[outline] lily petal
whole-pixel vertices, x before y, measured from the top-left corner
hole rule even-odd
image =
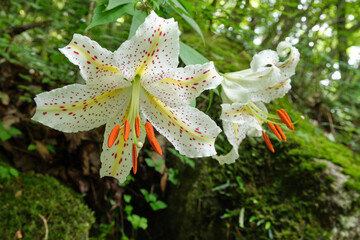
[[[228,154],[219,156],[217,155],[212,157],[215,159],[222,165],[225,164],[231,164],[235,162],[239,157],[238,150],[237,148],[233,148]]]
[[[125,143],[123,135],[123,131],[120,131],[118,137],[113,146],[109,148],[106,141],[103,142],[103,150],[101,154],[101,159],[102,165],[100,171],[100,177],[109,176],[114,177],[118,179],[120,183],[124,182],[129,174],[133,166],[132,163],[132,147],[134,136],[133,130],[131,127],[130,131],[129,138]],[[123,126],[124,122],[128,117],[128,111],[119,111],[118,114],[107,122],[104,136],[107,138],[110,134],[113,128],[117,125]],[[139,138],[136,138],[137,142],[145,143],[144,142],[146,135],[146,131],[141,131]],[[138,155],[142,146],[137,148],[137,155]],[[142,116],[140,121],[145,122],[145,118]]]
[[[262,133],[261,120],[257,119],[244,109],[245,104],[235,103],[233,104],[222,104],[222,114],[220,118],[223,120],[223,126],[225,134],[228,140],[233,147],[237,149],[243,140],[247,135],[252,136],[257,136],[255,137],[261,136]],[[266,109],[265,105],[260,102],[255,103],[261,110],[267,113],[267,109]]]
[[[159,132],[169,140],[180,153],[189,157],[204,157],[216,155],[214,144],[216,137],[221,130],[212,119],[205,114],[195,108],[185,105],[171,108],[142,88],[141,93],[140,108],[146,117]]]
[[[80,72],[84,80],[86,80],[88,86],[98,88],[109,90],[117,88],[122,88],[128,86],[129,83],[126,82],[123,77],[119,70],[113,64],[113,53],[103,48],[96,42],[92,40],[85,36],[78,34],[74,34],[72,41],[68,45],[63,48],[59,49],[72,63],[79,66]]]
[[[55,129],[65,132],[75,132],[93,129],[106,123],[110,117],[114,116],[119,110],[126,106],[130,98],[130,91],[126,88],[103,91],[95,90],[84,85],[78,84],[74,84],[39,94],[34,99],[37,105],[36,112],[32,119],[35,120]]]
[[[291,79],[288,79],[281,83],[280,84],[257,91],[250,94],[250,98],[252,102],[261,102],[268,103],[275,99],[284,97],[288,92],[291,88]]]
[[[173,18],[169,19],[160,18],[153,10],[142,25],[141,24],[133,37],[129,40],[124,42],[117,51],[114,52],[115,59],[120,70],[127,79],[133,80],[136,75],[140,75],[142,80],[142,84],[150,83],[162,79],[162,75],[177,67],[178,63],[179,45],[179,34],[178,25]]]
[[[213,62],[211,62],[201,65],[190,65],[183,68],[178,68],[174,71],[170,73],[168,77],[149,85],[145,86],[148,91],[152,94],[157,97],[168,106],[175,106],[179,104],[188,104],[201,94],[204,90],[216,88],[222,81],[223,78],[218,74],[214,66]]]
[[[231,73],[226,73],[223,80],[222,89],[224,93],[231,102],[240,102],[242,103],[250,101],[250,93],[258,91],[276,84],[280,76],[280,70],[276,67],[268,67],[264,68],[260,71],[255,72],[250,69],[245,70]]]

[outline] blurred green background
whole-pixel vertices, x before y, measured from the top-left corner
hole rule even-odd
[[[244,239],[360,239],[360,213],[359,209],[360,177],[360,113],[359,109],[360,97],[360,2],[355,0],[250,1],[198,0],[194,1],[146,0],[142,1],[32,0],[2,0],[0,10],[0,229],[3,239]],[[286,108],[293,117],[305,116],[306,120],[299,124],[295,133],[289,133],[288,143],[282,144],[273,138],[276,154],[270,154],[262,140],[249,137],[240,146],[240,159],[233,165],[221,166],[213,159],[189,159],[178,154],[165,139],[160,139],[167,150],[162,158],[150,151],[141,151],[139,173],[121,185],[111,178],[99,179],[101,145],[104,131],[102,127],[86,133],[64,134],[31,121],[35,108],[33,97],[38,93],[76,82],[83,83],[77,66],[73,65],[57,50],[71,41],[73,33],[86,35],[111,51],[115,51],[152,8],[163,18],[175,17],[182,32],[180,40],[214,62],[218,70],[223,73],[247,69],[254,53],[267,49],[276,49],[278,42],[287,40],[300,50],[301,60],[292,79],[292,89],[287,96],[267,105],[272,110],[281,107]],[[221,126],[219,118],[221,98],[214,92],[205,91],[197,100],[197,107],[204,112],[212,106],[207,113]],[[218,153],[224,154],[232,148],[221,133],[216,141]],[[58,211],[64,204],[75,212]],[[106,11],[112,3],[118,6]]]

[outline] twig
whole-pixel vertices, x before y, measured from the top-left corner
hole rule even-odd
[[[44,239],[47,240],[48,238],[48,229],[47,220],[44,218],[45,217],[40,214],[38,214],[41,219],[43,220],[45,228],[45,235]]]

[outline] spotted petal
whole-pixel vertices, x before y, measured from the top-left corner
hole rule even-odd
[[[280,98],[286,95],[287,93],[291,88],[291,79],[288,79],[283,82],[268,88],[260,90],[259,91],[250,93],[250,98],[252,102],[261,102],[268,103],[273,100],[277,98]]]
[[[251,63],[251,68],[246,70],[225,74],[223,84],[223,96],[226,101],[243,103],[257,99],[256,95],[261,95],[265,102],[268,102],[275,98],[282,97],[290,88],[289,79],[295,72],[295,68],[299,61],[300,54],[296,48],[285,42],[281,42],[277,48],[277,52],[270,50],[265,50],[255,55]],[[279,62],[279,59],[278,55],[283,56],[288,52],[290,52],[289,57],[283,62]],[[269,97],[264,95],[269,94]]]
[[[136,33],[130,40],[124,42],[114,54],[118,67],[126,78],[130,80],[134,79],[136,75],[140,75],[142,80],[142,84],[149,83],[163,79],[163,75],[168,72],[173,68],[176,68],[178,64],[179,44],[179,32],[177,23],[172,19],[164,19],[156,15],[156,13],[152,11],[143,24],[141,24]]]
[[[114,116],[130,99],[130,91],[126,88],[107,91],[101,90],[101,91],[90,88],[85,85],[77,84],[73,84],[47,92],[42,93],[36,96],[35,101],[37,105],[36,113],[31,120],[35,120],[55,129],[65,132],[75,132],[93,129],[106,123],[110,117]]]
[[[100,177],[109,176],[114,177],[118,179],[120,183],[124,182],[129,174],[133,166],[132,163],[132,145],[134,138],[133,130],[131,127],[130,130],[129,138],[125,143],[123,135],[123,131],[120,131],[117,139],[112,147],[109,147],[106,141],[110,134],[113,128],[117,125],[123,126],[125,120],[128,119],[128,112],[123,109],[118,112],[118,114],[107,122],[104,136],[105,140],[103,144],[103,150],[101,154],[101,159],[102,165],[100,171]],[[140,131],[140,137],[136,138],[137,142],[144,142],[146,135],[145,131]],[[141,121],[144,123],[146,118],[141,117]],[[137,148],[137,154],[139,154],[141,148]]]
[[[222,113],[221,118],[223,122],[223,126],[225,134],[228,140],[233,147],[233,152],[229,152],[227,155],[214,157],[217,160],[222,164],[225,163],[230,163],[234,162],[237,158],[237,150],[243,140],[248,135],[257,137],[261,136],[262,132],[262,126],[261,128],[262,121],[253,117],[246,109],[246,104],[235,103],[233,104],[222,104]],[[259,102],[254,104],[262,110],[267,113],[265,105]]]
[[[59,49],[72,63],[79,66],[80,72],[84,80],[86,80],[88,86],[98,88],[105,89],[109,90],[117,88],[122,88],[128,86],[128,83],[124,79],[122,75],[119,70],[114,66],[113,53],[103,48],[96,42],[92,40],[85,36],[78,34],[74,34],[72,41],[68,45],[63,48]]]
[[[215,155],[216,153],[214,146],[214,142],[216,137],[221,130],[217,126],[213,120],[205,114],[194,108],[187,105],[175,107],[171,108],[149,93],[142,89],[141,93],[140,108],[146,117],[159,132],[169,140],[180,153],[189,157],[203,157]]]
[[[167,105],[171,106],[175,106],[180,104],[188,104],[201,94],[204,90],[216,88],[221,82],[223,78],[218,74],[214,66],[213,62],[211,62],[201,65],[190,65],[183,68],[178,68],[169,74],[167,78],[161,80],[149,85],[145,86],[147,90]]]

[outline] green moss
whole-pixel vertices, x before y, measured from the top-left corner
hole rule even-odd
[[[55,178],[28,174],[21,174],[19,178],[1,182],[0,201],[1,210],[0,215],[0,239],[13,239],[17,231],[21,230],[24,239],[43,239],[45,236],[45,226],[41,216],[47,219],[48,233],[48,239],[88,239],[88,233],[91,226],[95,220],[92,212],[83,202],[80,196],[68,188],[62,185]]]

